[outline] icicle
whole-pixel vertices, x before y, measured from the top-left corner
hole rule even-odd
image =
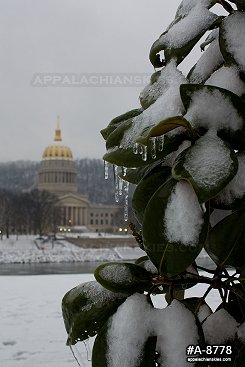
[[[77,349],[74,345],[70,345],[70,348],[74,358],[76,361],[79,367],[85,367],[80,355],[80,352],[79,354]]]
[[[122,173],[124,177],[126,176],[127,172],[127,168],[126,167],[122,167]]]
[[[118,179],[118,192],[119,196],[122,196],[123,192],[123,183],[124,183],[123,179],[119,176]]]
[[[91,347],[91,343],[88,338],[87,340],[84,340],[83,343],[79,343],[75,345],[70,346],[71,351],[79,367],[86,367],[91,366],[92,352]]]
[[[147,146],[144,146],[142,155],[142,159],[143,161],[147,161]]]
[[[143,153],[143,146],[140,144],[139,144],[138,148],[138,152],[141,156]]]
[[[115,200],[118,204],[119,200],[119,182],[118,171],[118,167],[114,165],[113,167],[114,173],[114,177],[115,193]]]
[[[154,160],[156,157],[156,137],[152,137],[154,138],[151,138],[151,155]]]
[[[134,154],[138,154],[138,152],[139,144],[137,143],[135,143],[133,147],[133,152]]]
[[[206,213],[206,208],[205,203],[201,203],[201,206],[203,213]]]
[[[106,181],[109,177],[109,166],[108,162],[104,161],[104,178]]]
[[[158,149],[159,151],[163,151],[164,145],[164,135],[160,136],[159,136],[157,140],[158,140]]]
[[[124,220],[127,221],[128,221],[128,205],[129,189],[129,182],[125,182],[124,189]]]
[[[91,361],[92,359],[92,351],[90,341],[89,339],[85,340],[82,342],[84,343],[87,354],[87,361]]]

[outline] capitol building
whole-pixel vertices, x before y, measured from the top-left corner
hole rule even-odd
[[[90,203],[87,196],[78,192],[77,177],[77,168],[70,148],[62,144],[61,130],[58,121],[53,144],[46,147],[43,153],[42,160],[40,163],[38,174],[38,190],[44,190],[56,195],[58,199],[58,205],[61,209],[61,221],[59,226],[60,230],[72,229],[83,231],[105,231],[109,232],[116,231],[115,218],[118,212],[118,206],[111,205],[93,204]]]

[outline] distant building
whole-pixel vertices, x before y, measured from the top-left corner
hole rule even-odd
[[[62,216],[60,226],[60,230],[77,229],[75,230],[108,231],[113,231],[118,230],[114,222],[118,212],[118,207],[113,205],[91,204],[87,196],[78,192],[77,179],[77,170],[76,165],[73,159],[72,151],[69,147],[62,145],[61,129],[58,121],[53,144],[45,148],[40,165],[38,173],[38,189],[47,191],[57,195],[61,209]]]

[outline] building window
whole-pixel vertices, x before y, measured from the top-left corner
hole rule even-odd
[[[91,219],[90,222],[91,225],[93,225],[93,219]]]
[[[102,218],[100,222],[102,226],[104,223],[103,219]]]
[[[95,222],[96,225],[98,225],[98,219],[96,219]]]
[[[93,217],[93,213],[90,213],[90,216]]]

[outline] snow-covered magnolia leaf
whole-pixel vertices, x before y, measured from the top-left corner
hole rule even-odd
[[[129,129],[132,125],[132,119],[128,119],[120,124],[117,128],[112,131],[107,138],[106,143],[106,148],[109,149],[110,149],[119,145],[124,135],[125,131]]]
[[[184,179],[190,182],[197,195],[199,200],[201,203],[206,202],[216,195],[230,182],[237,172],[238,167],[237,158],[233,150],[222,140],[210,131],[196,141],[194,145],[179,155],[172,169],[172,174],[175,179],[180,180]]]
[[[202,248],[206,238],[208,225],[208,210],[204,214],[199,204],[197,196],[189,183],[184,181],[177,182],[172,178],[162,185],[151,198],[145,210],[142,231],[143,231],[144,247],[149,257],[160,272],[169,276],[173,276],[182,272],[191,264],[192,264]]]
[[[225,89],[213,86],[193,84],[185,84],[180,86],[180,92],[183,103],[187,111],[186,115],[184,116],[190,123],[194,127],[201,127],[207,129],[212,129],[217,131],[222,130],[235,132],[243,129],[245,116],[245,106],[241,99],[235,94]]]
[[[124,301],[126,296],[113,293],[104,288],[98,283],[94,281],[85,283],[81,284],[67,292],[63,298],[62,303],[62,311],[66,330],[68,334],[67,345],[71,345],[75,344],[79,341],[87,339],[90,336],[95,336],[108,319],[117,309],[120,304]]]
[[[212,207],[220,209],[229,209],[236,210],[241,209],[245,207],[245,153],[237,153],[238,165],[238,171],[234,177],[224,188],[212,201],[211,204]]]
[[[188,74],[187,77],[190,83],[204,83],[211,75],[215,71],[224,63],[224,60],[219,47],[218,32],[218,28],[211,33],[213,36],[212,41],[208,38],[205,44],[200,45],[203,46],[211,42],[210,46],[206,49],[197,62],[192,68]]]
[[[147,147],[147,159],[143,160],[141,154],[135,154],[133,146],[122,148],[124,147],[116,147],[109,150],[103,157],[104,160],[116,165],[125,167],[130,168],[139,167],[151,164],[158,160],[163,158],[172,152],[176,150],[183,141],[187,139],[187,134],[182,133],[169,137],[165,137],[163,148],[160,152],[157,148],[156,151],[156,157],[152,159],[151,150],[151,142]]]
[[[97,267],[94,273],[96,280],[105,288],[113,292],[131,294],[137,292],[142,292],[148,290],[151,286],[151,279],[150,275],[146,270],[139,266],[134,264],[128,263],[119,263],[113,262],[109,263],[103,264]]]
[[[142,109],[133,109],[135,110],[131,110],[111,120],[111,121],[107,127],[105,129],[101,130],[101,134],[106,141],[108,137],[120,124],[121,124],[130,119],[142,113]]]
[[[150,199],[157,189],[170,177],[171,173],[171,168],[166,166],[161,167],[157,167],[154,169],[140,181],[135,190],[132,200],[132,207],[135,215],[140,224],[141,222],[142,224],[145,209]]]
[[[231,64],[235,63],[238,66],[240,70],[245,71],[245,12],[235,11],[233,13],[224,19],[220,27],[220,48],[224,58],[227,64]]]
[[[236,268],[236,269],[240,269],[245,266],[245,210],[241,211],[237,211],[226,217],[212,228],[209,232],[208,238],[206,243],[205,248],[207,252],[211,258],[217,265],[221,267],[228,266],[232,266]]]
[[[120,306],[115,314],[108,321],[108,322],[97,336],[94,344],[92,358],[92,367],[116,367],[120,366],[129,367],[146,367],[153,366],[156,344],[156,337],[152,336],[152,329],[148,319],[154,309],[148,302],[146,296],[137,294],[135,294],[130,297]]]
[[[150,141],[150,139],[156,137],[161,136],[179,127],[181,127],[185,128],[190,135],[191,137],[192,133],[192,128],[188,121],[182,116],[175,116],[170,118],[169,118],[159,122],[159,123],[154,126],[150,126],[145,130],[143,132],[141,136],[137,138],[136,142],[140,143],[144,145],[148,145]]]
[[[207,10],[213,5],[213,1],[201,1],[197,2],[183,1],[180,5],[176,13],[175,20],[171,23],[167,29],[152,46],[150,53],[150,60],[154,67],[158,68],[163,66],[164,62],[160,59],[159,52],[164,51],[166,63],[173,58],[175,58],[179,64],[184,59],[207,30],[217,22],[219,18],[217,15]]]
[[[228,342],[235,340],[236,336],[237,329],[238,325],[237,321],[223,308],[216,311],[209,316],[204,322],[202,326],[206,343],[210,345],[223,345]]]

